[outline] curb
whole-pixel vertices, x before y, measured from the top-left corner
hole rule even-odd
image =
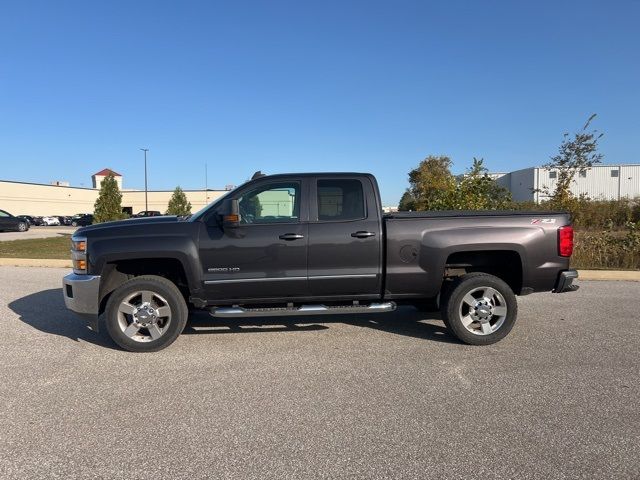
[[[640,271],[626,271],[604,270],[578,270],[579,275],[578,282],[581,280],[591,280],[636,281],[640,281]]]
[[[583,280],[629,281],[640,281],[640,271],[593,270],[578,270],[579,276],[578,281]],[[0,258],[0,266],[35,267],[66,268],[72,268],[71,260],[62,259],[34,259],[12,258]]]

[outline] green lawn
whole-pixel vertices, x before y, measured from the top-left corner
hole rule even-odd
[[[40,239],[31,239],[7,241],[0,241],[0,258],[21,258],[40,259],[44,258],[49,259],[70,259],[70,235],[64,235],[60,236]]]

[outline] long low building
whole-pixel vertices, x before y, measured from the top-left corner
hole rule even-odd
[[[112,171],[106,169],[93,175],[93,188],[79,187],[73,187],[57,182],[53,184],[43,184],[6,180],[0,180],[0,209],[7,211],[14,215],[30,215],[34,216],[57,215],[69,216],[79,213],[92,213],[98,195],[101,180],[109,173],[114,174],[122,193],[122,206],[125,213],[134,214],[145,210],[145,192],[141,190],[132,190],[122,189],[122,176]],[[195,212],[226,193],[226,190],[203,190],[184,190],[188,200],[192,205],[192,212]],[[156,210],[164,213],[167,209],[173,191],[161,191],[153,190],[147,192],[148,210]]]
[[[577,196],[585,195],[594,200],[616,200],[624,198],[634,199],[640,197],[640,164],[620,164],[616,165],[597,165],[576,174],[575,179],[571,186],[572,193]],[[491,173],[490,176],[495,179],[498,184],[508,189],[515,201],[532,201],[539,202],[547,199],[546,191],[553,192],[555,188],[558,174],[555,170],[542,167],[533,167],[506,173]]]

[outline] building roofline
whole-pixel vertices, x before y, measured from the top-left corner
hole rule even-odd
[[[0,179],[0,182],[16,184],[31,185],[47,187],[54,188],[67,188],[79,190],[99,191],[99,188],[86,187],[68,186],[30,182]],[[221,189],[212,189],[183,189],[184,192],[226,192],[229,190]],[[123,193],[139,192],[144,193],[144,190],[121,189],[120,192]],[[148,193],[156,192],[157,193],[168,192],[172,193],[174,189],[168,190],[147,190]]]

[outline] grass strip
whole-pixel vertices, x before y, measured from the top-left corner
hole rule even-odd
[[[60,236],[37,239],[31,239],[4,241],[0,241],[0,258],[19,258],[42,259],[70,259],[70,235],[62,235]]]

